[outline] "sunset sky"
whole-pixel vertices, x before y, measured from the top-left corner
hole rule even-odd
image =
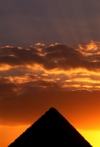
[[[100,0],[93,0],[89,1],[85,0],[35,0],[37,1],[29,0],[0,0],[0,147],[6,147],[28,127],[32,124],[51,107],[55,107],[83,136],[88,140],[93,147],[100,147],[100,40],[99,36],[100,32]]]

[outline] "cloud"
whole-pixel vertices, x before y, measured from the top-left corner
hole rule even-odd
[[[21,48],[23,49],[12,47],[1,47],[0,51],[1,53],[0,58],[0,62],[1,66],[5,65],[10,68],[26,67],[26,68],[30,67],[34,67],[34,65],[36,65],[40,66],[46,70],[51,70],[55,69],[62,70],[66,70],[80,68],[85,68],[85,69],[93,71],[100,70],[100,59],[99,55],[100,51],[99,52],[100,47],[99,43],[91,41],[90,44],[83,46],[80,45],[78,49],[70,47],[66,45],[58,44],[51,45],[49,46],[42,45],[42,44],[27,48]],[[1,69],[2,71],[2,68]]]
[[[0,96],[1,98],[6,96],[10,96],[12,94],[13,96],[14,92],[14,89],[16,89],[16,85],[11,82],[9,78],[9,80],[5,78],[0,78]]]
[[[17,85],[31,83],[34,85],[37,85],[37,87],[48,89],[52,86],[53,88],[52,83],[59,87],[60,89],[71,90],[91,90],[89,91],[95,90],[99,90],[100,86],[100,61],[99,57],[100,43],[98,42],[91,41],[90,43],[78,46],[80,47],[76,49],[64,44],[57,43],[47,46],[44,44],[38,43],[33,46],[31,46],[28,48],[17,47],[9,46],[1,47],[0,50],[0,71],[1,79],[6,79],[10,80],[10,82],[17,84]]]

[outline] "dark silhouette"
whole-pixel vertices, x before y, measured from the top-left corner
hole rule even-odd
[[[49,110],[30,127],[21,135],[11,144],[7,147],[37,147],[41,146],[46,147],[50,146],[51,147],[58,147],[56,146],[65,147],[92,147],[81,135],[64,117],[54,108],[50,108]]]

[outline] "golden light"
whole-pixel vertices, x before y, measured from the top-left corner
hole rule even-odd
[[[100,145],[100,130],[85,130],[79,129],[78,131],[83,135],[86,140],[88,140],[89,143],[94,147],[99,147]]]
[[[11,66],[6,64],[0,64],[0,71],[5,71],[11,69]]]
[[[100,48],[100,43],[98,42],[94,42],[92,39],[91,42],[87,44],[83,45],[85,46],[79,45],[80,50],[91,51],[91,50],[95,51],[98,50],[99,46]]]

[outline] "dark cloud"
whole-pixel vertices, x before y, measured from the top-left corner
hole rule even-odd
[[[18,88],[17,87],[16,85],[7,79],[3,78],[0,78],[0,96],[1,98],[6,97],[12,95],[14,95],[15,94],[14,89]]]
[[[34,64],[37,64],[47,70],[58,69],[56,68],[66,70],[74,68],[85,68],[89,70],[93,70],[94,71],[100,69],[100,65],[99,50],[99,49],[94,55],[93,50],[95,51],[95,47],[91,52],[88,53],[88,52],[84,50],[78,49],[73,48],[66,45],[59,44],[55,44],[51,46],[44,46],[40,45],[36,47],[32,47],[25,49],[26,48],[21,49],[15,48],[14,47],[2,48],[0,50],[1,53],[0,58],[0,64],[6,64],[12,67],[10,68],[12,68],[15,66],[21,66],[26,67],[27,65],[34,66]],[[90,53],[91,53],[91,55],[87,55]]]

